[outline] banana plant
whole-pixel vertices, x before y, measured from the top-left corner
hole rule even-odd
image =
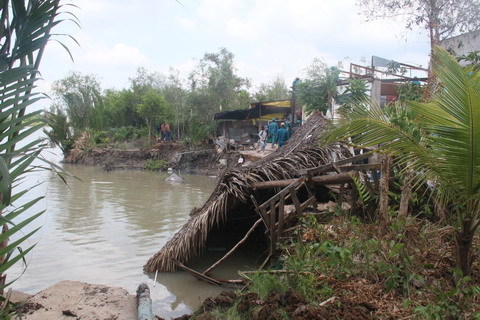
[[[38,79],[39,68],[45,48],[52,36],[52,29],[63,21],[59,17],[61,10],[60,0],[1,0],[0,5],[0,293],[3,297],[4,289],[13,282],[7,280],[7,271],[16,263],[20,261],[33,249],[34,245],[23,247],[25,243],[38,229],[26,233],[21,231],[44,212],[31,212],[32,207],[44,197],[38,197],[29,201],[25,201],[25,195],[36,186],[28,185],[24,178],[26,174],[38,168],[32,162],[39,157],[45,144],[43,139],[36,139],[32,141],[30,137],[45,125],[39,121],[41,111],[30,111],[32,105],[44,97],[35,90],[35,84]],[[69,20],[76,21],[74,15]]]

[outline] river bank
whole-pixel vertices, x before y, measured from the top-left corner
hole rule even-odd
[[[94,166],[99,166],[108,171],[112,170],[133,169],[148,169],[148,165],[149,161],[164,161],[165,167],[159,170],[165,170],[168,168],[175,170],[179,170],[183,173],[204,175],[217,176],[224,170],[228,168],[245,166],[252,162],[256,161],[275,151],[270,144],[262,154],[254,149],[245,149],[237,151],[220,152],[212,145],[207,145],[202,148],[190,149],[185,148],[182,144],[174,142],[157,142],[148,148],[128,149],[116,149],[108,146],[86,150],[71,149],[64,157],[63,162],[70,164],[78,164]]]
[[[207,148],[197,149],[187,149],[179,143],[171,142],[161,142],[153,145],[147,149],[116,149],[109,147],[94,148],[90,150],[86,150],[80,151],[76,149],[70,150],[64,157],[63,162],[71,164],[79,164],[103,167],[106,171],[121,169],[146,169],[148,161],[164,161],[165,165],[162,169],[171,168],[175,170],[180,170],[184,173],[211,175],[218,175],[222,170],[226,168],[228,163],[233,163],[228,158],[217,153],[213,145]]]
[[[25,294],[18,292],[14,292],[11,297],[12,302],[18,303],[18,312],[22,315],[22,319],[31,320],[73,319],[124,320],[137,319],[136,296],[129,294],[124,288],[93,284],[76,281],[62,281],[33,295]]]

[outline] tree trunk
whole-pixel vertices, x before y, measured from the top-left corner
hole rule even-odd
[[[414,177],[414,173],[412,169],[407,169],[405,173],[404,180],[403,184],[401,188],[401,195],[399,209],[398,214],[402,216],[407,216],[408,212],[409,202],[411,198],[412,192],[412,182]]]
[[[2,297],[4,293],[4,289],[3,289],[6,283],[6,280],[7,274],[1,274],[0,277],[0,294]],[[4,249],[7,245],[8,247],[8,238],[1,242],[0,243],[0,249]],[[1,232],[3,234],[7,232],[8,232],[9,229],[7,224],[4,224]],[[0,264],[2,264],[5,262],[6,256],[4,255],[2,256],[0,256]]]
[[[386,233],[389,219],[388,212],[389,207],[388,206],[389,199],[388,197],[389,185],[390,171],[390,167],[391,157],[385,156],[381,163],[382,164],[380,184],[380,196],[378,209],[379,215],[379,224],[380,228],[379,229],[380,233],[384,234]]]
[[[435,84],[436,80],[435,81],[435,76],[432,71],[433,60],[433,55],[434,47],[440,44],[439,32],[438,11],[435,1],[431,1],[429,5],[431,10],[428,16],[428,24],[430,43],[430,61],[428,71],[428,80],[427,85],[425,89],[423,97],[423,101],[428,101],[434,91]]]
[[[455,249],[456,263],[456,267],[462,271],[462,276],[469,276],[471,273],[471,267],[474,259],[473,258],[472,248],[473,234],[470,230],[470,223],[465,221],[462,230],[455,232]]]

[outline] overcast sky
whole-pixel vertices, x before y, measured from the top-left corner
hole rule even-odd
[[[80,47],[65,38],[61,39],[72,51],[74,62],[59,44],[51,42],[47,48],[41,68],[44,81],[40,86],[46,90],[52,81],[65,77],[70,70],[96,75],[104,88],[124,88],[129,86],[128,78],[133,76],[139,66],[166,74],[170,66],[177,68],[184,79],[205,52],[218,52],[223,46],[235,55],[235,63],[239,75],[251,79],[253,85],[272,81],[277,75],[282,76],[289,85],[317,56],[331,65],[348,57],[356,63],[363,58],[369,60],[374,55],[406,63],[426,66],[428,59],[428,37],[417,30],[406,32],[401,21],[388,21],[366,22],[354,0],[99,0],[78,0],[73,2],[78,8],[68,7],[80,20],[81,28],[68,21],[63,23],[56,33],[69,33],[80,43]]]

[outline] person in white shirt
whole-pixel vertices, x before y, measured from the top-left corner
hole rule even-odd
[[[266,132],[265,128],[262,128],[258,135],[259,137],[259,144],[260,150],[256,151],[258,152],[262,151],[263,153],[265,150],[265,149],[267,141],[267,130]]]

